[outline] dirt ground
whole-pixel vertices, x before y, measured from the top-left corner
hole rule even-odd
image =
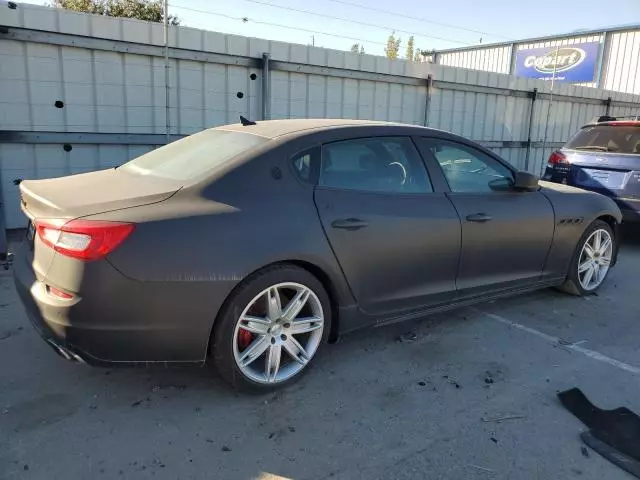
[[[278,478],[307,479],[621,479],[633,478],[591,450],[583,449],[578,435],[585,427],[559,404],[555,392],[577,386],[602,408],[626,406],[640,413],[640,235],[632,230],[622,248],[619,261],[597,297],[575,298],[550,289],[416,321],[357,333],[323,349],[309,373],[289,390],[263,396],[244,396],[231,392],[211,368],[100,369],[67,362],[56,355],[31,328],[14,291],[11,271],[0,272],[0,479],[274,479]],[[396,337],[408,332],[416,333],[416,341],[403,343]]]

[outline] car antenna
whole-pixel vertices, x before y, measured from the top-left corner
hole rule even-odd
[[[257,123],[246,118],[244,116],[240,115],[240,121],[243,126],[249,126],[256,125]]]

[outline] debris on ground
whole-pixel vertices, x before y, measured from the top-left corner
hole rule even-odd
[[[494,437],[490,437],[490,440],[496,444],[498,443],[498,440]]]
[[[146,397],[145,399],[138,400],[132,403],[131,406],[133,407],[137,407],[146,402],[148,402],[147,403],[151,401],[150,397]]]
[[[588,450],[585,446],[581,446],[581,452],[584,457],[589,458],[589,454]]]
[[[231,452],[232,450],[231,448],[227,446],[224,446],[220,449],[224,452]]]
[[[491,473],[495,473],[495,471],[491,469],[487,468],[472,464],[467,464],[467,466],[484,472]]]
[[[408,343],[415,342],[417,339],[417,334],[414,332],[407,332],[397,337],[397,341],[401,343]]]
[[[505,415],[507,416],[493,417],[482,417],[481,419],[482,421],[487,423],[492,422],[499,423],[504,421],[527,418],[526,417],[525,415]]]

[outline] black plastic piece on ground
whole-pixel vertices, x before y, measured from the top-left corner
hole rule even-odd
[[[563,405],[589,428],[593,437],[633,459],[640,462],[640,417],[626,407],[621,407],[611,410],[602,410],[591,403],[580,389],[574,388],[557,394]]]
[[[614,464],[638,478],[640,478],[640,462],[620,452],[594,436],[592,431],[587,431],[582,433],[581,434],[581,438],[586,445]]]

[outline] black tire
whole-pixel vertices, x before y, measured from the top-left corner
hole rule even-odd
[[[301,284],[312,290],[316,294],[321,305],[324,318],[324,324],[321,343],[313,357],[327,341],[331,327],[331,306],[329,297],[321,282],[308,271],[296,266],[288,264],[279,264],[262,269],[247,277],[231,294],[217,318],[214,327],[211,342],[211,355],[220,374],[234,389],[254,393],[265,393],[285,387],[298,380],[309,368],[313,362],[313,358],[309,362],[299,373],[288,379],[274,384],[262,384],[251,379],[242,372],[236,363],[233,351],[234,334],[236,326],[243,311],[255,296],[272,285],[288,282],[293,282]]]
[[[576,246],[566,279],[559,289],[569,294],[577,296],[585,296],[594,294],[602,285],[606,279],[606,275],[601,284],[591,290],[585,290],[580,283],[578,276],[578,265],[584,244],[593,232],[600,229],[606,230],[612,238],[614,255],[617,247],[617,240],[611,227],[605,222],[601,220],[595,220],[586,228]]]

